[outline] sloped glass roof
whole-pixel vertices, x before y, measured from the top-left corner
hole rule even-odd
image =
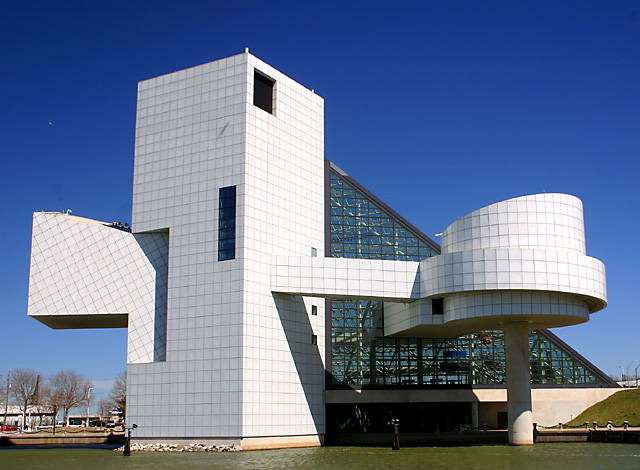
[[[333,171],[331,177],[331,256],[349,258],[394,260],[407,261],[419,261],[438,254],[407,227],[364,194]]]

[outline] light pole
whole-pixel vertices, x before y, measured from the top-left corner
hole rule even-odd
[[[3,424],[6,426],[7,422],[8,406],[9,396],[9,392],[11,387],[10,378],[10,372],[8,372],[7,377],[6,398],[5,405],[4,420]]]
[[[635,360],[631,362],[627,365],[627,380],[628,382],[629,378],[628,376],[631,369],[632,364],[636,362],[638,362],[637,358],[636,360]]]
[[[93,387],[89,387],[88,389],[87,398],[87,419],[86,428],[90,427],[89,426],[90,416],[90,402],[91,390],[93,390]]]
[[[131,454],[131,431],[137,428],[139,426],[136,424],[134,424],[130,427],[126,427],[126,424],[124,429],[128,432],[125,438],[124,452],[123,456],[130,456]]]

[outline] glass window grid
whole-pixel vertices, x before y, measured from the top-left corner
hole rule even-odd
[[[433,338],[383,338],[381,328],[376,328],[374,337],[369,331],[365,334],[360,334],[357,329],[336,330],[332,353],[333,383],[337,385],[420,386],[489,385],[506,383],[504,336],[502,331],[495,330],[444,339]],[[602,382],[578,362],[550,342],[537,331],[530,331],[531,379],[532,384],[581,384]],[[381,315],[382,307],[374,306],[372,310],[362,312],[366,315]]]
[[[236,186],[223,187],[219,189],[219,214],[218,249],[218,260],[221,261],[235,259],[236,200]]]
[[[431,248],[410,232],[399,222],[393,219],[372,201],[351,186],[336,174],[331,174],[331,257],[417,261],[430,257],[435,254]]]

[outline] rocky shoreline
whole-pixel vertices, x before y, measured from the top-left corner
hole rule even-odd
[[[242,451],[241,447],[233,445],[216,445],[192,444],[181,446],[174,444],[164,444],[160,443],[150,444],[142,444],[132,443],[130,447],[132,451],[159,452],[235,452]],[[115,451],[124,452],[124,446],[123,446],[113,450]]]

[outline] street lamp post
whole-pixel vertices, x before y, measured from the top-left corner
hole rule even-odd
[[[628,376],[630,372],[632,364],[636,362],[638,362],[637,358],[636,360],[635,360],[631,362],[627,365],[627,382],[629,381],[629,377]]]
[[[130,456],[131,454],[131,431],[137,428],[139,426],[136,424],[134,424],[130,427],[125,427],[127,434],[125,438],[124,452],[123,455],[126,456]]]
[[[4,420],[3,424],[6,426],[7,422],[8,409],[9,393],[11,387],[10,378],[10,371],[7,375],[6,399],[5,403]]]
[[[89,426],[90,416],[90,402],[91,390],[93,390],[93,387],[89,387],[88,389],[87,398],[87,419],[86,428],[90,427]]]

